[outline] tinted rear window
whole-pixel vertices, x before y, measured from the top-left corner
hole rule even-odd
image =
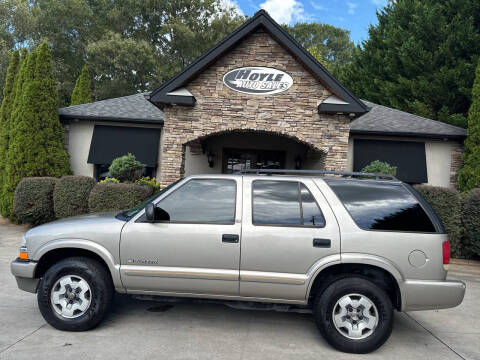
[[[399,231],[422,232],[436,232],[434,225],[415,197],[401,184],[396,184],[366,181],[354,181],[344,180],[340,181],[334,180],[325,180],[328,184],[343,203],[346,208],[359,227],[366,230],[382,230]]]

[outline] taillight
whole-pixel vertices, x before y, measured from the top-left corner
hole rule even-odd
[[[444,265],[448,265],[450,261],[450,257],[451,253],[450,248],[450,242],[448,241],[444,241],[442,245],[443,249],[443,263]]]

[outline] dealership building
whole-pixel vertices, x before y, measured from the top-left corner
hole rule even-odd
[[[71,168],[75,174],[98,177],[105,175],[112,160],[130,152],[147,165],[147,175],[155,176],[165,185],[183,176],[203,173],[229,173],[246,168],[273,168],[358,171],[373,160],[381,160],[397,167],[397,177],[409,183],[423,183],[447,187],[454,186],[461,159],[466,131],[461,128],[375,104],[359,99],[335,78],[262,9],[240,27],[179,73],[150,93],[138,94],[59,109],[60,118],[65,128],[67,144],[71,159]]]

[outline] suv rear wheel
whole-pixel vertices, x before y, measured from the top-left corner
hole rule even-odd
[[[353,353],[367,353],[375,350],[383,344],[391,334],[393,322],[393,308],[390,298],[382,289],[367,279],[359,277],[348,277],[333,282],[323,291],[316,296],[313,308],[316,323],[322,335],[332,346],[341,351]]]
[[[57,329],[71,331],[85,331],[97,326],[106,314],[111,304],[113,293],[113,284],[109,273],[100,263],[92,259],[83,257],[72,257],[60,261],[47,270],[40,282],[37,295],[38,305],[43,316],[48,323]]]

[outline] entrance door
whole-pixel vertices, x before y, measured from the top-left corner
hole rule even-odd
[[[222,166],[223,173],[232,173],[236,171],[240,171],[246,169],[280,169],[285,168],[285,151],[257,150],[238,149],[226,148],[223,151],[223,168]]]
[[[137,219],[128,222],[122,232],[120,250],[122,282],[129,292],[136,293],[150,292],[184,294],[238,295],[241,229],[242,177],[225,177],[219,178],[199,176],[179,185],[157,201],[155,205],[168,213],[170,220],[151,223],[145,221],[144,214]]]

